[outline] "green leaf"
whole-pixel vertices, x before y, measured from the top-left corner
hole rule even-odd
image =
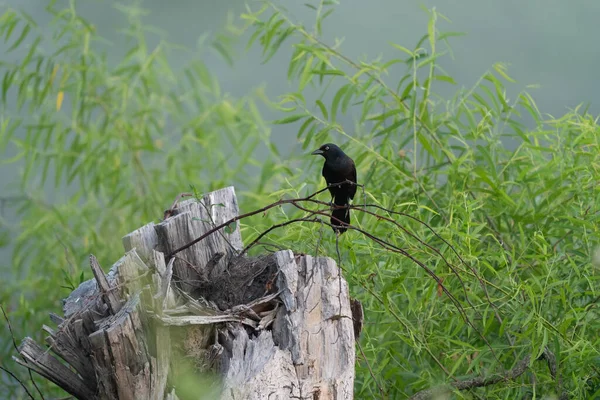
[[[416,68],[419,69],[425,66],[433,63],[439,58],[446,54],[446,52],[440,52],[434,54],[430,56],[427,56],[425,60],[421,61],[417,64]]]
[[[232,57],[230,53],[225,47],[221,41],[215,41],[212,43],[212,47],[216,50],[218,54],[220,54],[227,63],[229,66],[233,66],[234,62]]]
[[[23,41],[27,36],[30,31],[30,25],[26,24],[28,25],[25,25],[20,35],[12,45],[6,51],[7,53],[10,52],[18,47]]]
[[[495,71],[505,79],[508,81],[512,83],[516,83],[515,79],[514,81],[511,77],[510,78],[506,72],[506,65],[501,63],[495,63],[493,67]]]
[[[314,56],[312,54],[306,61],[304,67],[300,76],[299,86],[299,90],[302,91],[309,82],[311,78],[312,65],[314,60]]]
[[[277,52],[285,40],[294,33],[295,33],[295,28],[291,27],[289,27],[280,34],[278,36],[276,41],[270,46],[270,50],[269,53],[263,61],[263,63],[265,63],[269,61]]]
[[[387,134],[395,130],[406,123],[410,119],[408,118],[402,118],[404,119],[397,120],[387,127],[379,131],[377,131],[375,136],[382,136]]]
[[[331,119],[335,124],[336,120],[337,112],[339,104],[346,91],[347,91],[350,85],[351,84],[346,84],[339,89],[334,96],[331,107]]]
[[[414,53],[405,47],[402,46],[394,43],[390,43],[391,45],[397,49],[398,49],[407,54],[412,58],[416,57],[415,56],[415,53]]]
[[[428,29],[428,38],[432,48],[432,51],[435,47],[435,28],[436,18],[435,11],[433,11],[431,16],[428,22],[427,31]]]
[[[466,33],[464,32],[443,32],[438,35],[438,40],[440,41],[445,40],[451,37],[457,37],[466,36]]]
[[[316,103],[320,110],[325,120],[328,120],[329,118],[327,110],[325,106],[322,101],[317,99],[316,102]]]
[[[366,120],[371,120],[384,121],[390,117],[404,112],[403,109],[399,109],[397,108],[383,113],[372,116],[366,118]]]
[[[235,232],[237,226],[237,222],[235,221],[231,222],[231,223],[224,227],[224,232],[228,234],[231,234]]]
[[[432,79],[437,80],[449,83],[453,85],[456,85],[456,83],[452,77],[443,75],[434,75]]]
[[[327,75],[340,76],[345,76],[344,72],[340,70],[334,69],[314,69],[310,72],[315,75],[325,76]],[[326,65],[323,62],[322,65]]]
[[[279,119],[272,122],[274,124],[287,124],[295,122],[299,120],[308,116],[308,114],[304,113],[300,114],[296,114]]]
[[[297,137],[298,138],[302,137],[303,134],[309,125],[315,121],[315,118],[311,116],[305,120],[301,126],[298,132]]]
[[[344,114],[346,113],[351,100],[352,100],[356,92],[355,93],[356,89],[355,86],[349,85],[343,96],[342,105],[341,109]]]

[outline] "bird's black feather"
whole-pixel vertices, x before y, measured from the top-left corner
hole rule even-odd
[[[333,229],[341,234],[347,230],[343,225],[350,225],[350,210],[347,208],[340,208],[348,205],[355,195],[357,188],[357,175],[354,161],[348,156],[335,144],[328,143],[323,145],[311,154],[324,156],[325,160],[322,171],[322,174],[328,185],[332,197],[334,208],[332,212],[331,224],[335,226]]]

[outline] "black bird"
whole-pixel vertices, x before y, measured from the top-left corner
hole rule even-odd
[[[310,153],[313,155],[320,155],[326,158],[321,172],[329,187],[334,206],[345,206],[349,204],[350,200],[354,198],[357,188],[356,184],[352,184],[345,181],[357,182],[357,175],[354,161],[348,156],[335,144],[328,143],[323,145],[318,149]],[[350,224],[350,210],[347,208],[334,208],[332,212],[332,217],[330,221],[335,232],[343,233],[348,229],[342,226]],[[339,221],[343,221],[341,225]]]

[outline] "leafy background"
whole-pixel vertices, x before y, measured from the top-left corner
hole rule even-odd
[[[281,3],[253,3],[216,33],[202,37],[193,49],[173,43],[163,33],[144,22],[150,16],[137,1],[114,6],[126,23],[111,39],[129,44],[121,55],[74,2],[49,2],[46,16],[39,21],[17,7],[3,6],[0,25],[6,56],[0,64],[1,89],[0,144],[3,166],[18,171],[4,189],[2,203],[16,218],[1,218],[0,243],[8,249],[0,298],[12,321],[17,338],[30,334],[41,341],[41,326],[71,288],[90,276],[84,261],[91,252],[107,267],[122,254],[119,237],[158,217],[175,196],[193,184],[200,192],[235,184],[243,211],[261,207],[284,196],[303,196],[321,186],[320,163],[305,154],[327,141],[339,142],[355,160],[365,191],[356,201],[372,203],[414,216],[386,215],[407,230],[367,214],[354,213],[356,225],[406,251],[413,259],[386,250],[354,231],[340,238],[340,263],[355,295],[366,308],[366,327],[360,342],[366,357],[358,358],[355,390],[357,398],[406,398],[420,390],[455,379],[501,373],[529,354],[535,360],[547,347],[556,355],[564,386],[573,398],[600,397],[598,230],[600,131],[595,114],[583,105],[551,117],[536,105],[535,94],[513,80],[507,64],[489,62],[469,85],[455,84],[452,44],[467,40],[448,30],[448,19],[432,7],[422,9],[421,31],[412,42],[389,37],[384,57],[356,55],[336,38],[347,32],[326,35],[329,19],[348,8],[323,1],[310,3],[299,19]],[[216,75],[220,68],[235,65],[246,42],[249,54],[259,54],[266,66],[274,62],[288,83],[273,95],[258,83],[243,96],[230,95]],[[517,379],[456,396],[471,398],[555,398],[561,393],[545,364],[532,361],[529,371]],[[303,252],[317,252],[336,257],[335,240],[328,229],[295,224],[270,237],[274,244]],[[291,208],[284,208],[244,221],[242,234],[247,242],[271,225],[300,215]],[[2,365],[27,378],[8,357],[14,351],[5,325],[0,344]],[[460,303],[457,308],[414,259],[434,271]],[[2,375],[4,397],[23,396],[22,389],[6,375]],[[60,393],[44,381],[36,380],[45,393]],[[171,63],[172,54],[181,54],[186,63]]]

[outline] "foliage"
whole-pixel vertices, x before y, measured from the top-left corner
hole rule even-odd
[[[595,118],[577,109],[558,119],[543,117],[530,94],[522,92],[510,101],[505,85],[513,83],[504,64],[496,64],[468,90],[459,90],[451,100],[435,96],[434,85],[455,83],[439,66],[443,56],[449,52],[448,39],[459,34],[439,31],[438,22],[445,17],[430,9],[427,32],[413,48],[392,44],[400,56],[393,60],[355,61],[344,56],[339,45],[327,45],[320,37],[321,25],[333,9],[326,0],[315,7],[316,22],[313,30],[296,23],[279,6],[269,3],[244,15],[253,32],[251,41],[259,43],[267,60],[282,47],[293,47],[287,78],[297,83],[297,91],[286,94],[274,105],[286,114],[275,123],[296,123],[303,148],[312,149],[327,141],[346,142],[344,147],[354,158],[366,193],[354,203],[374,203],[409,214],[426,224],[399,215],[389,215],[415,236],[379,218],[367,215],[356,217],[358,226],[406,251],[410,257],[403,258],[384,250],[354,231],[341,238],[342,263],[354,293],[366,307],[366,331],[362,340],[367,359],[358,364],[356,388],[357,398],[380,398],[379,384],[389,398],[405,398],[425,388],[469,376],[490,376],[511,368],[528,354],[535,361],[547,348],[556,355],[565,388],[573,398],[592,398],[600,394],[600,343],[597,307],[599,283],[597,252],[599,228],[600,129]],[[546,365],[532,362],[530,372],[517,379],[459,396],[510,399],[526,396],[556,396],[562,394]],[[354,133],[337,122],[341,113],[355,116]],[[307,229],[301,232],[308,250],[321,234]],[[431,268],[444,282],[440,286],[411,257]],[[443,291],[444,287],[461,301],[457,307]],[[336,255],[330,241],[326,254]],[[532,130],[524,123],[531,119]],[[285,246],[287,237],[278,242]]]
[[[544,116],[526,91],[509,100],[506,87],[514,84],[504,64],[496,64],[469,89],[458,89],[450,100],[435,95],[436,85],[456,84],[441,68],[451,38],[459,34],[439,31],[440,13],[430,9],[427,33],[413,46],[391,44],[398,52],[398,59],[354,61],[343,55],[340,43],[329,45],[320,37],[324,21],[335,9],[332,1],[315,3],[315,25],[310,29],[292,20],[280,6],[269,2],[242,15],[251,34],[249,45],[262,47],[265,63],[284,48],[293,48],[287,76],[298,88],[269,104],[283,114],[274,124],[295,124],[303,150],[310,150],[329,140],[340,144],[356,163],[364,194],[360,190],[354,204],[371,203],[411,215],[386,214],[406,230],[374,216],[354,211],[354,224],[404,250],[410,258],[386,251],[371,240],[351,230],[339,238],[339,260],[354,294],[365,306],[366,324],[360,343],[367,359],[359,357],[355,389],[357,398],[382,398],[406,398],[425,388],[473,376],[501,374],[529,354],[535,361],[547,348],[555,354],[564,386],[574,399],[600,396],[599,279],[599,232],[600,130],[595,119],[579,108],[558,119]],[[15,280],[1,294],[2,303],[10,302],[17,335],[32,334],[59,305],[67,288],[90,276],[82,262],[91,251],[107,266],[121,255],[120,236],[157,217],[176,195],[194,183],[200,193],[231,184],[241,187],[241,209],[249,210],[287,196],[298,197],[322,186],[316,160],[304,154],[282,158],[260,116],[254,95],[237,100],[223,93],[199,56],[179,74],[167,63],[167,55],[177,48],[163,40],[150,49],[139,8],[122,7],[131,24],[124,38],[132,42],[131,49],[116,68],[107,65],[105,44],[92,26],[77,14],[73,4],[64,10],[48,7],[53,16],[52,35],[45,35],[29,16],[7,8],[0,18],[0,34],[10,48],[27,50],[17,63],[1,62],[2,106],[0,113],[0,151],[12,155],[5,161],[22,163],[18,207],[20,219],[13,260]],[[529,372],[515,380],[456,394],[460,397],[503,399],[559,395],[560,389],[545,365],[531,361]],[[268,236],[274,245],[337,257],[335,239],[328,228],[295,223]],[[270,226],[301,215],[292,208],[282,207],[241,222],[247,243]],[[344,127],[338,122],[343,114],[354,116],[355,127]],[[226,38],[212,44],[231,59]],[[438,284],[415,260],[444,280]],[[11,353],[10,343],[2,343],[2,355]],[[45,195],[48,187],[58,192],[54,199]],[[458,300],[454,304],[444,288]]]
[[[77,11],[73,2],[63,10],[50,2],[51,25],[43,28],[22,12],[5,7],[0,20],[0,34],[10,50],[20,51],[15,62],[3,61],[0,65],[2,108],[0,112],[0,153],[7,154],[2,163],[18,163],[23,171],[10,190],[18,200],[14,203],[20,219],[17,227],[3,220],[2,229],[15,236],[13,261],[3,260],[4,265],[12,265],[13,281],[3,287],[0,300],[10,311],[17,337],[34,334],[42,343],[41,327],[47,320],[48,312],[59,312],[63,298],[82,281],[91,277],[86,257],[93,252],[106,268],[123,254],[120,238],[141,225],[159,218],[178,193],[187,190],[193,182],[202,193],[233,184],[249,187],[257,182],[247,170],[247,165],[260,165],[254,151],[259,145],[269,146],[269,131],[259,114],[253,96],[237,99],[225,94],[202,60],[204,51],[215,49],[220,53],[229,54],[232,35],[225,35],[195,52],[179,48],[161,38],[153,48],[147,44],[155,39],[141,21],[143,10],[133,6],[119,9],[129,20],[129,28],[119,38],[132,46],[117,66],[110,66],[105,55],[112,48]],[[192,53],[194,60],[179,72],[168,64],[167,57],[175,51]],[[1,360],[9,360],[8,354],[13,352],[7,331],[3,331]],[[244,204],[251,208],[270,187],[265,179],[253,198],[248,198]],[[230,149],[241,150],[232,157]]]

